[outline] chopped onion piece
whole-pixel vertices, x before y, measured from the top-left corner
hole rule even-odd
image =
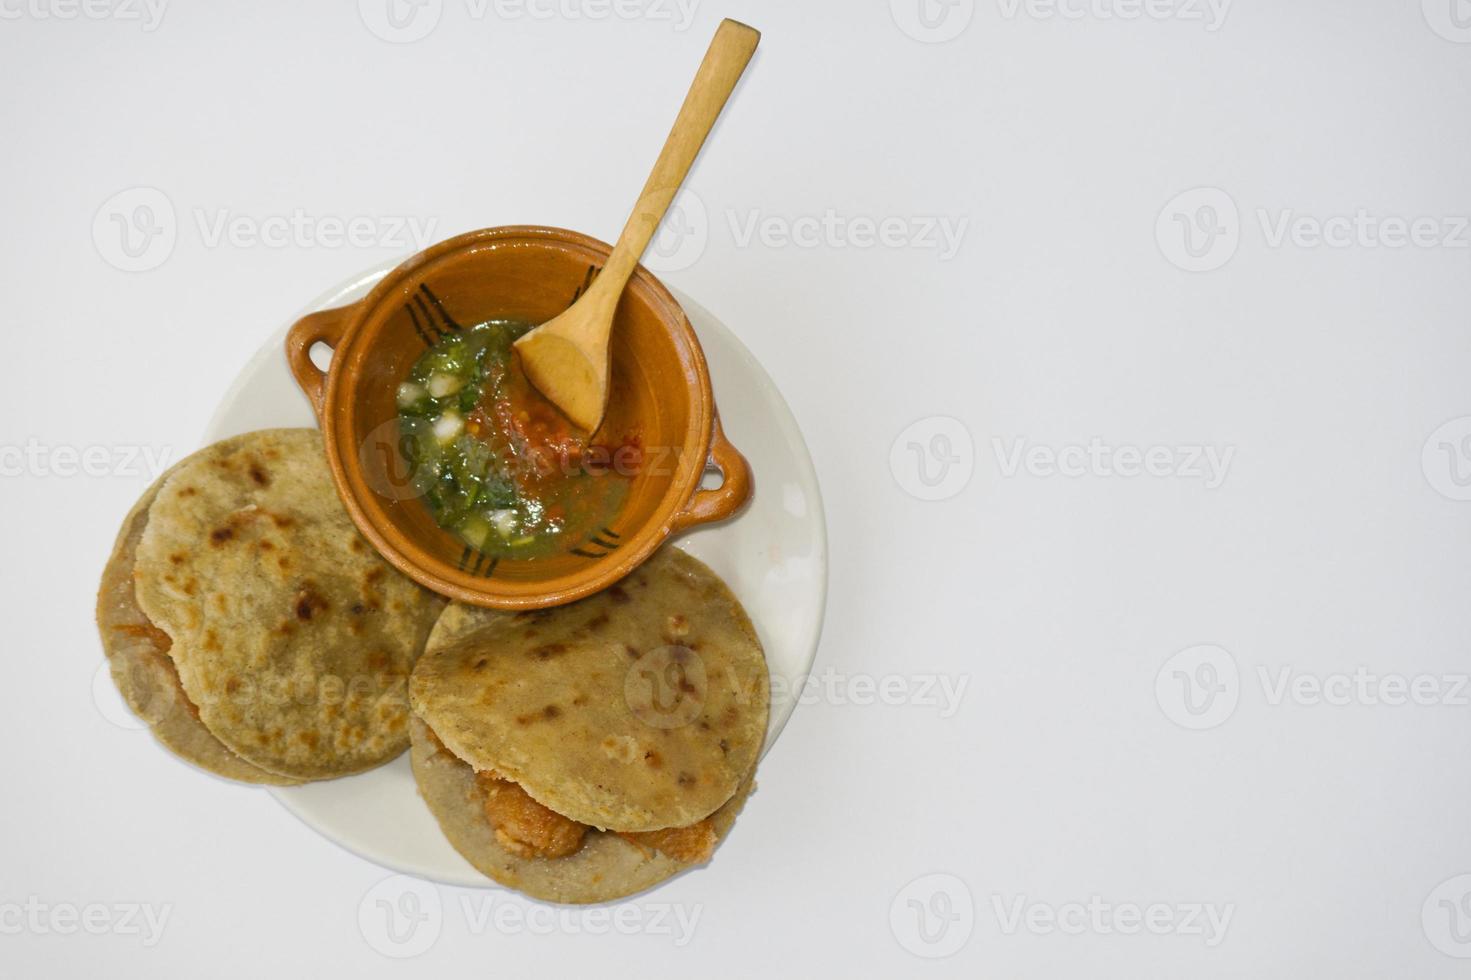
[[[397,403],[400,408],[409,408],[418,403],[425,395],[425,390],[420,386],[412,382],[405,382],[399,386],[397,394]]]
[[[444,398],[457,392],[466,384],[465,379],[451,374],[437,373],[428,380],[428,390],[430,395],[437,399]]]
[[[433,423],[433,434],[440,444],[448,444],[458,437],[464,429],[464,421],[459,414],[451,411],[443,414]]]
[[[496,530],[504,539],[517,531],[517,512],[512,509],[504,509],[491,512],[488,516]]]

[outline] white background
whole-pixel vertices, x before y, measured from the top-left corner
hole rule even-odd
[[[913,0],[702,1],[683,31],[675,5],[622,2],[632,19],[563,0],[482,8],[457,0],[422,7],[420,41],[385,40],[384,2],[170,2],[155,23],[142,7],[46,0],[0,0],[0,275],[5,348],[0,389],[7,673],[0,687],[0,975],[73,977],[264,976],[768,975],[1111,977],[1464,977],[1471,949],[1471,794],[1467,699],[1471,497],[1471,236],[1456,219],[1471,212],[1471,25],[1443,0],[1244,0],[1213,12],[1204,2],[929,0],[927,29]],[[596,919],[479,920],[485,901],[524,914],[537,907],[500,891],[419,890],[427,922],[408,945],[386,935],[379,898],[404,911],[404,882],[316,837],[264,793],[203,777],[106,716],[91,692],[101,656],[91,619],[94,585],[120,518],[149,480],[126,447],[186,454],[244,360],[315,294],[361,269],[417,248],[390,220],[433,221],[433,239],[484,225],[541,221],[614,238],[720,15],[764,29],[760,55],[693,178],[686,239],[666,239],[668,277],[732,326],[777,380],[804,429],[824,487],[834,563],[815,686],[761,770],[761,788],[713,865],[634,902],[635,935],[594,935]],[[222,214],[248,231],[299,211],[310,220],[372,217],[372,245],[346,247],[321,230],[281,246],[211,235]],[[63,934],[65,911],[143,902],[170,917],[152,946],[107,911],[95,934]],[[1067,449],[1164,446],[1167,466],[1133,476]],[[130,261],[114,216],[167,232]],[[1395,223],[1429,217],[1436,243],[1391,248]],[[1183,465],[1194,446],[1232,454],[1221,480]],[[659,906],[700,917],[691,936],[654,926]],[[104,475],[65,475],[67,452],[90,448]],[[933,223],[964,229],[953,255],[921,232]],[[1152,907],[1167,935],[1131,928],[1128,907]],[[1275,685],[1326,681],[1338,705]],[[929,698],[935,678],[963,692],[953,711]],[[1197,903],[1230,916],[1223,933],[1189,915]],[[140,186],[163,192],[169,210],[138,211]],[[1381,702],[1417,683],[1427,704]],[[1314,226],[1348,235],[1314,245]]]

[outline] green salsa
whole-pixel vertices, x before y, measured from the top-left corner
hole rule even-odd
[[[536,558],[567,552],[608,526],[626,498],[630,479],[643,460],[637,439],[627,439],[615,450],[594,446],[532,388],[516,364],[511,344],[532,326],[524,322],[499,320],[448,333],[421,355],[397,391],[401,447],[418,491],[439,525],[456,534],[466,545],[487,555],[510,558]]]

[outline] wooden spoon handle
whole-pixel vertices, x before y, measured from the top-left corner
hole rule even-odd
[[[720,25],[661,153],[627,223],[594,288],[600,287],[615,296],[620,295],[655,233],[759,44],[761,33],[746,25],[726,18]]]

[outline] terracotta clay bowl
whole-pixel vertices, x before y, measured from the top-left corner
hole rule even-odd
[[[499,558],[479,552],[436,524],[400,448],[396,390],[425,348],[444,333],[496,318],[543,323],[567,309],[609,257],[609,245],[575,232],[543,227],[503,227],[472,232],[438,244],[404,262],[356,304],[308,315],[290,329],[286,349],[291,371],[317,411],[336,488],[358,528],[389,562],[422,585],[454,599],[497,609],[530,609],[564,604],[608,587],[633,570],[676,533],[733,516],[752,495],[749,463],[724,436],[717,416],[704,355],[685,314],[665,286],[640,266],[619,304],[612,339],[612,373],[608,415],[600,432],[636,432],[643,448],[642,460],[631,474],[627,497],[616,516],[551,557]],[[317,344],[332,348],[331,365],[324,375],[310,356]],[[711,469],[722,475],[718,489],[701,487]]]

